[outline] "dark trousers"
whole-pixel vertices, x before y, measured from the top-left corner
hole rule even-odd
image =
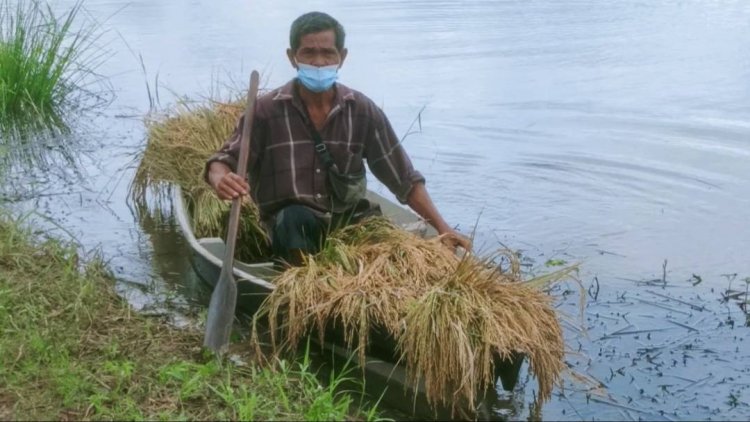
[[[320,250],[328,230],[324,221],[313,213],[309,208],[301,205],[292,205],[284,208],[276,214],[272,228],[271,238],[272,242],[272,251],[275,259],[290,264],[299,265],[299,253],[315,253]]]
[[[316,215],[310,208],[300,205],[290,205],[281,209],[275,216],[271,231],[272,252],[277,262],[294,265],[301,265],[301,254],[314,254],[319,252],[325,241],[327,235],[331,230],[355,223],[368,216],[381,214],[379,207],[365,201],[350,212],[339,214],[334,214],[328,219]]]

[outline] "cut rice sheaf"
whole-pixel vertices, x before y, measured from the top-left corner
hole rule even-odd
[[[563,369],[564,343],[561,329],[549,295],[522,282],[519,271],[503,272],[488,259],[481,260],[469,255],[459,259],[436,238],[425,240],[400,228],[383,218],[373,218],[333,233],[321,252],[307,258],[305,266],[287,269],[275,282],[277,286],[255,318],[268,317],[272,334],[278,330],[283,333],[283,347],[273,339],[274,346],[293,349],[313,330],[323,337],[326,326],[335,321],[342,326],[349,346],[357,349],[360,362],[364,362],[371,326],[383,327],[395,340],[413,386],[423,382],[429,402],[452,406],[460,402],[474,403],[478,393],[494,383],[494,357],[510,357],[514,352],[528,355],[530,370],[539,382],[539,400],[547,401]],[[277,326],[276,321],[285,321],[284,326]]]

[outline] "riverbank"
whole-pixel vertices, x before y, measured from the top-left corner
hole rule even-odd
[[[374,413],[363,414],[355,397],[335,392],[336,380],[328,386],[322,386],[306,362],[278,362],[272,367],[250,363],[243,365],[217,361],[201,351],[202,333],[194,329],[178,329],[158,320],[134,313],[124,301],[113,292],[113,281],[101,259],[84,260],[74,247],[58,240],[35,241],[31,232],[9,218],[0,216],[0,331],[4,333],[0,340],[0,419],[146,419],[151,420],[236,419],[337,420],[374,417]]]

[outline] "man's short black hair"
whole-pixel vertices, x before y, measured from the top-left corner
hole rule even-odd
[[[290,45],[292,52],[296,52],[301,43],[301,38],[308,34],[329,30],[333,30],[336,37],[335,44],[340,53],[344,48],[345,34],[343,26],[335,19],[326,13],[320,12],[309,12],[300,16],[292,23],[290,31]]]

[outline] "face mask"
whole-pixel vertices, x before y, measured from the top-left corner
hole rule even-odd
[[[337,72],[339,65],[337,64],[327,66],[319,67],[297,62],[298,70],[298,79],[307,89],[313,92],[318,93],[326,91],[332,87],[338,76]]]

